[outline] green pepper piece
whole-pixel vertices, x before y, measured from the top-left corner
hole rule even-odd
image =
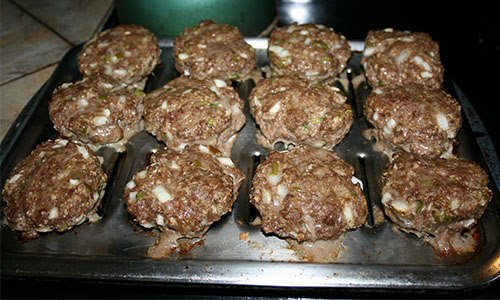
[[[137,192],[136,196],[136,200],[139,201],[143,199],[146,195],[146,191],[142,190],[141,190]]]
[[[271,165],[271,170],[270,175],[277,175],[279,174],[280,166],[278,162],[273,162]]]

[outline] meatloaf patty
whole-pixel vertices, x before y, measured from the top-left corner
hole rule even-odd
[[[348,133],[353,122],[353,115],[351,107],[345,103],[346,98],[335,86],[314,84],[301,79],[290,77],[272,77],[261,80],[252,91],[249,99],[251,112],[260,128],[259,142],[268,148],[272,148],[275,143],[282,142],[288,144],[298,145],[302,144],[318,148],[331,148],[338,144]]]
[[[242,80],[248,78],[250,74],[256,67],[256,56],[252,47],[246,43],[238,28],[227,24],[217,24],[210,20],[205,20],[191,28],[187,28],[174,40],[173,51],[176,69],[182,74],[200,79],[207,78],[217,78],[227,80]]]
[[[452,156],[453,145],[461,125],[461,110],[459,102],[443,91],[439,90],[431,90],[419,85],[410,85],[403,87],[376,87],[367,98],[365,105],[365,115],[374,128],[369,130],[368,135],[376,138],[377,142],[376,148],[383,150],[390,156],[395,149],[399,149],[409,152],[434,157],[448,157]]]
[[[156,136],[158,140],[163,141],[170,148],[181,151],[186,145],[197,144],[211,145],[223,152],[225,156],[230,156],[232,146],[236,139],[238,131],[243,127],[245,120],[242,110],[242,102],[234,89],[224,81],[219,79],[210,80],[206,79],[200,80],[182,76],[173,80],[163,87],[147,95],[144,101],[145,105],[144,115],[146,130]]]
[[[202,238],[212,224],[230,211],[237,197],[239,188],[243,180],[243,175],[233,164],[232,160],[222,156],[220,152],[210,146],[194,145],[185,148],[181,153],[165,149],[152,154],[149,165],[144,169],[134,175],[132,179],[126,184],[124,198],[128,211],[135,221],[145,228],[159,228],[162,232],[162,237],[158,239],[157,245],[150,249],[150,256],[161,257],[168,255],[178,247],[177,240],[181,238]]]
[[[310,24],[292,24],[287,26],[274,29],[271,33],[269,38],[268,51],[269,62],[271,70],[278,75],[286,75],[297,76],[307,80],[316,82],[334,78],[344,70],[350,57],[351,53],[350,47],[345,37],[337,33],[331,28],[326,27],[322,25]]]
[[[469,229],[473,227],[482,215],[492,197],[492,191],[487,187],[488,177],[485,171],[478,165],[472,162],[458,159],[429,158],[399,151],[395,156],[383,175],[382,182],[382,202],[385,214],[399,227],[405,231],[412,232],[428,240],[437,252],[446,254],[450,252],[472,252],[475,248],[474,241],[464,234]]]
[[[147,77],[161,60],[160,55],[161,51],[157,43],[156,37],[147,29],[137,25],[128,25],[124,24],[102,31],[84,44],[83,48],[77,58],[79,71],[85,76],[87,76],[99,73],[108,75],[128,84],[138,82]]]
[[[261,226],[264,232],[273,233],[281,237],[291,238],[299,242],[335,239],[347,230],[359,227],[365,223],[367,216],[367,203],[360,187],[352,183],[354,169],[331,151],[303,146],[284,152],[271,152],[265,161],[258,166],[252,182],[250,201],[259,211],[261,218]]]
[[[8,225],[14,230],[22,232],[21,238],[30,239],[38,237],[38,232],[65,231],[88,220],[93,223],[101,218],[97,213],[106,183],[107,177],[101,167],[101,160],[86,146],[64,139],[46,140],[37,146],[27,157],[14,167],[10,176],[6,179],[2,194],[5,203],[4,212]]]
[[[94,147],[99,147],[105,145],[115,146],[120,151],[124,150],[123,146],[134,134],[142,129],[142,118],[144,93],[140,90],[124,84],[109,76],[96,74],[75,83],[63,84],[55,90],[49,103],[49,115],[56,129],[63,137],[84,142]]]
[[[440,89],[443,82],[443,76],[444,70],[441,64],[440,59],[439,45],[426,33],[418,32],[401,31],[390,28],[383,30],[375,30],[369,31],[365,41],[362,62],[368,82],[372,87],[386,85],[405,85],[414,83],[426,86],[435,89]]]

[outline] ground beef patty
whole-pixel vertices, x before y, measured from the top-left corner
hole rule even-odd
[[[211,145],[223,152],[225,156],[230,156],[232,146],[236,139],[238,131],[245,125],[245,118],[242,111],[242,102],[235,90],[224,81],[219,79],[211,80],[207,79],[201,80],[182,76],[173,80],[163,87],[148,94],[144,101],[145,105],[144,115],[146,130],[156,136],[158,140],[165,142],[168,148],[182,150],[186,145],[197,144]]]
[[[8,225],[14,230],[23,232],[21,237],[25,239],[32,239],[38,236],[37,232],[65,231],[88,220],[93,223],[101,218],[96,213],[103,195],[107,177],[101,167],[101,160],[86,146],[63,139],[56,140],[47,140],[39,145],[22,161],[15,167],[5,182],[2,194],[5,203],[4,212]]]
[[[213,78],[237,80],[242,80],[248,78],[250,74],[256,67],[256,56],[252,47],[244,41],[244,38],[237,27],[226,24],[218,24],[206,19],[192,28],[187,28],[174,40],[173,51],[176,69],[182,74],[200,79],[205,78]]]
[[[408,152],[434,157],[440,156],[445,157],[451,157],[455,139],[461,126],[461,109],[459,103],[444,91],[438,90],[431,90],[419,85],[410,85],[403,87],[376,87],[367,98],[364,112],[368,120],[375,127],[367,132],[368,137],[374,136],[377,141],[376,150],[384,150],[390,157],[395,149],[401,149]]]
[[[400,152],[396,154],[383,175],[382,182],[382,202],[385,214],[399,227],[405,231],[412,232],[429,241],[438,253],[461,252],[470,252],[475,250],[473,241],[467,242],[470,237],[462,233],[472,227],[482,215],[492,197],[492,191],[487,187],[488,177],[485,171],[478,165],[472,162],[456,159],[429,158],[404,152]]]
[[[280,142],[297,145],[303,144],[318,148],[332,148],[342,140],[350,130],[353,120],[353,115],[351,107],[345,103],[346,97],[334,86],[313,84],[299,78],[287,77],[270,77],[259,82],[250,95],[250,110],[260,128],[261,135],[258,139],[260,143],[267,147],[272,148],[275,143]]]
[[[145,28],[135,25],[127,25],[123,24],[106,30],[98,34],[84,44],[83,48],[77,58],[79,71],[85,76],[87,76],[99,73],[108,75],[128,84],[140,81],[149,75],[161,60],[160,55],[161,51],[157,43],[156,37]]]
[[[310,24],[297,25],[293,24],[287,26],[274,29],[270,34],[268,50],[269,63],[272,71],[279,75],[289,75],[296,76],[315,82],[333,78],[342,72],[345,68],[350,57],[351,53],[350,47],[345,37],[339,34],[335,33],[333,29],[322,25]]]
[[[178,238],[202,238],[212,224],[230,211],[237,197],[239,187],[243,180],[243,175],[233,164],[230,158],[221,156],[221,153],[211,146],[194,145],[185,148],[182,153],[169,150],[158,151],[151,156],[150,164],[143,170],[134,175],[133,179],[127,183],[124,196],[127,209],[136,222],[147,228],[159,228],[162,232],[162,237],[158,239],[157,244],[151,248],[149,254],[155,257],[162,257],[169,254],[178,247],[177,242]]]
[[[124,150],[123,146],[134,134],[142,129],[143,98],[145,94],[140,90],[124,84],[106,75],[96,74],[75,83],[63,84],[55,90],[49,103],[49,115],[56,129],[63,137],[84,142],[97,147],[104,145],[115,146],[119,151]]]
[[[301,242],[334,239],[340,236],[343,232],[360,226],[365,223],[367,216],[367,206],[365,198],[359,186],[352,183],[354,169],[332,152],[327,150],[301,146],[285,152],[271,152],[265,161],[258,166],[253,179],[250,200],[260,213],[261,219],[261,226],[264,232],[273,233],[281,237],[288,237]]]
[[[390,28],[383,30],[375,30],[369,31],[365,41],[365,47],[363,53],[362,63],[369,84],[374,87],[384,85],[405,85],[414,83],[419,84],[436,89],[440,89],[443,82],[443,75],[444,71],[440,61],[439,45],[426,33],[418,32],[399,31]]]

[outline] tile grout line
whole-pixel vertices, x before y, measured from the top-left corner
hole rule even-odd
[[[60,38],[67,43],[72,47],[77,46],[70,41],[51,27],[49,26],[37,17],[27,10],[20,5],[15,2],[11,0],[9,0],[10,3],[14,5],[18,8],[23,12],[46,28]]]
[[[8,80],[0,83],[0,87],[13,82],[17,80],[19,80],[23,78],[34,74],[47,68],[51,67],[55,65],[57,66],[60,62],[60,60],[55,62],[44,66],[29,72],[23,74],[19,76]]]

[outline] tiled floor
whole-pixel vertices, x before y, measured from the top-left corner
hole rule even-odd
[[[101,30],[113,8],[113,0],[0,0],[0,140],[2,140],[11,125],[26,104],[36,92],[50,76],[60,60],[68,50],[90,38],[93,34]]]

